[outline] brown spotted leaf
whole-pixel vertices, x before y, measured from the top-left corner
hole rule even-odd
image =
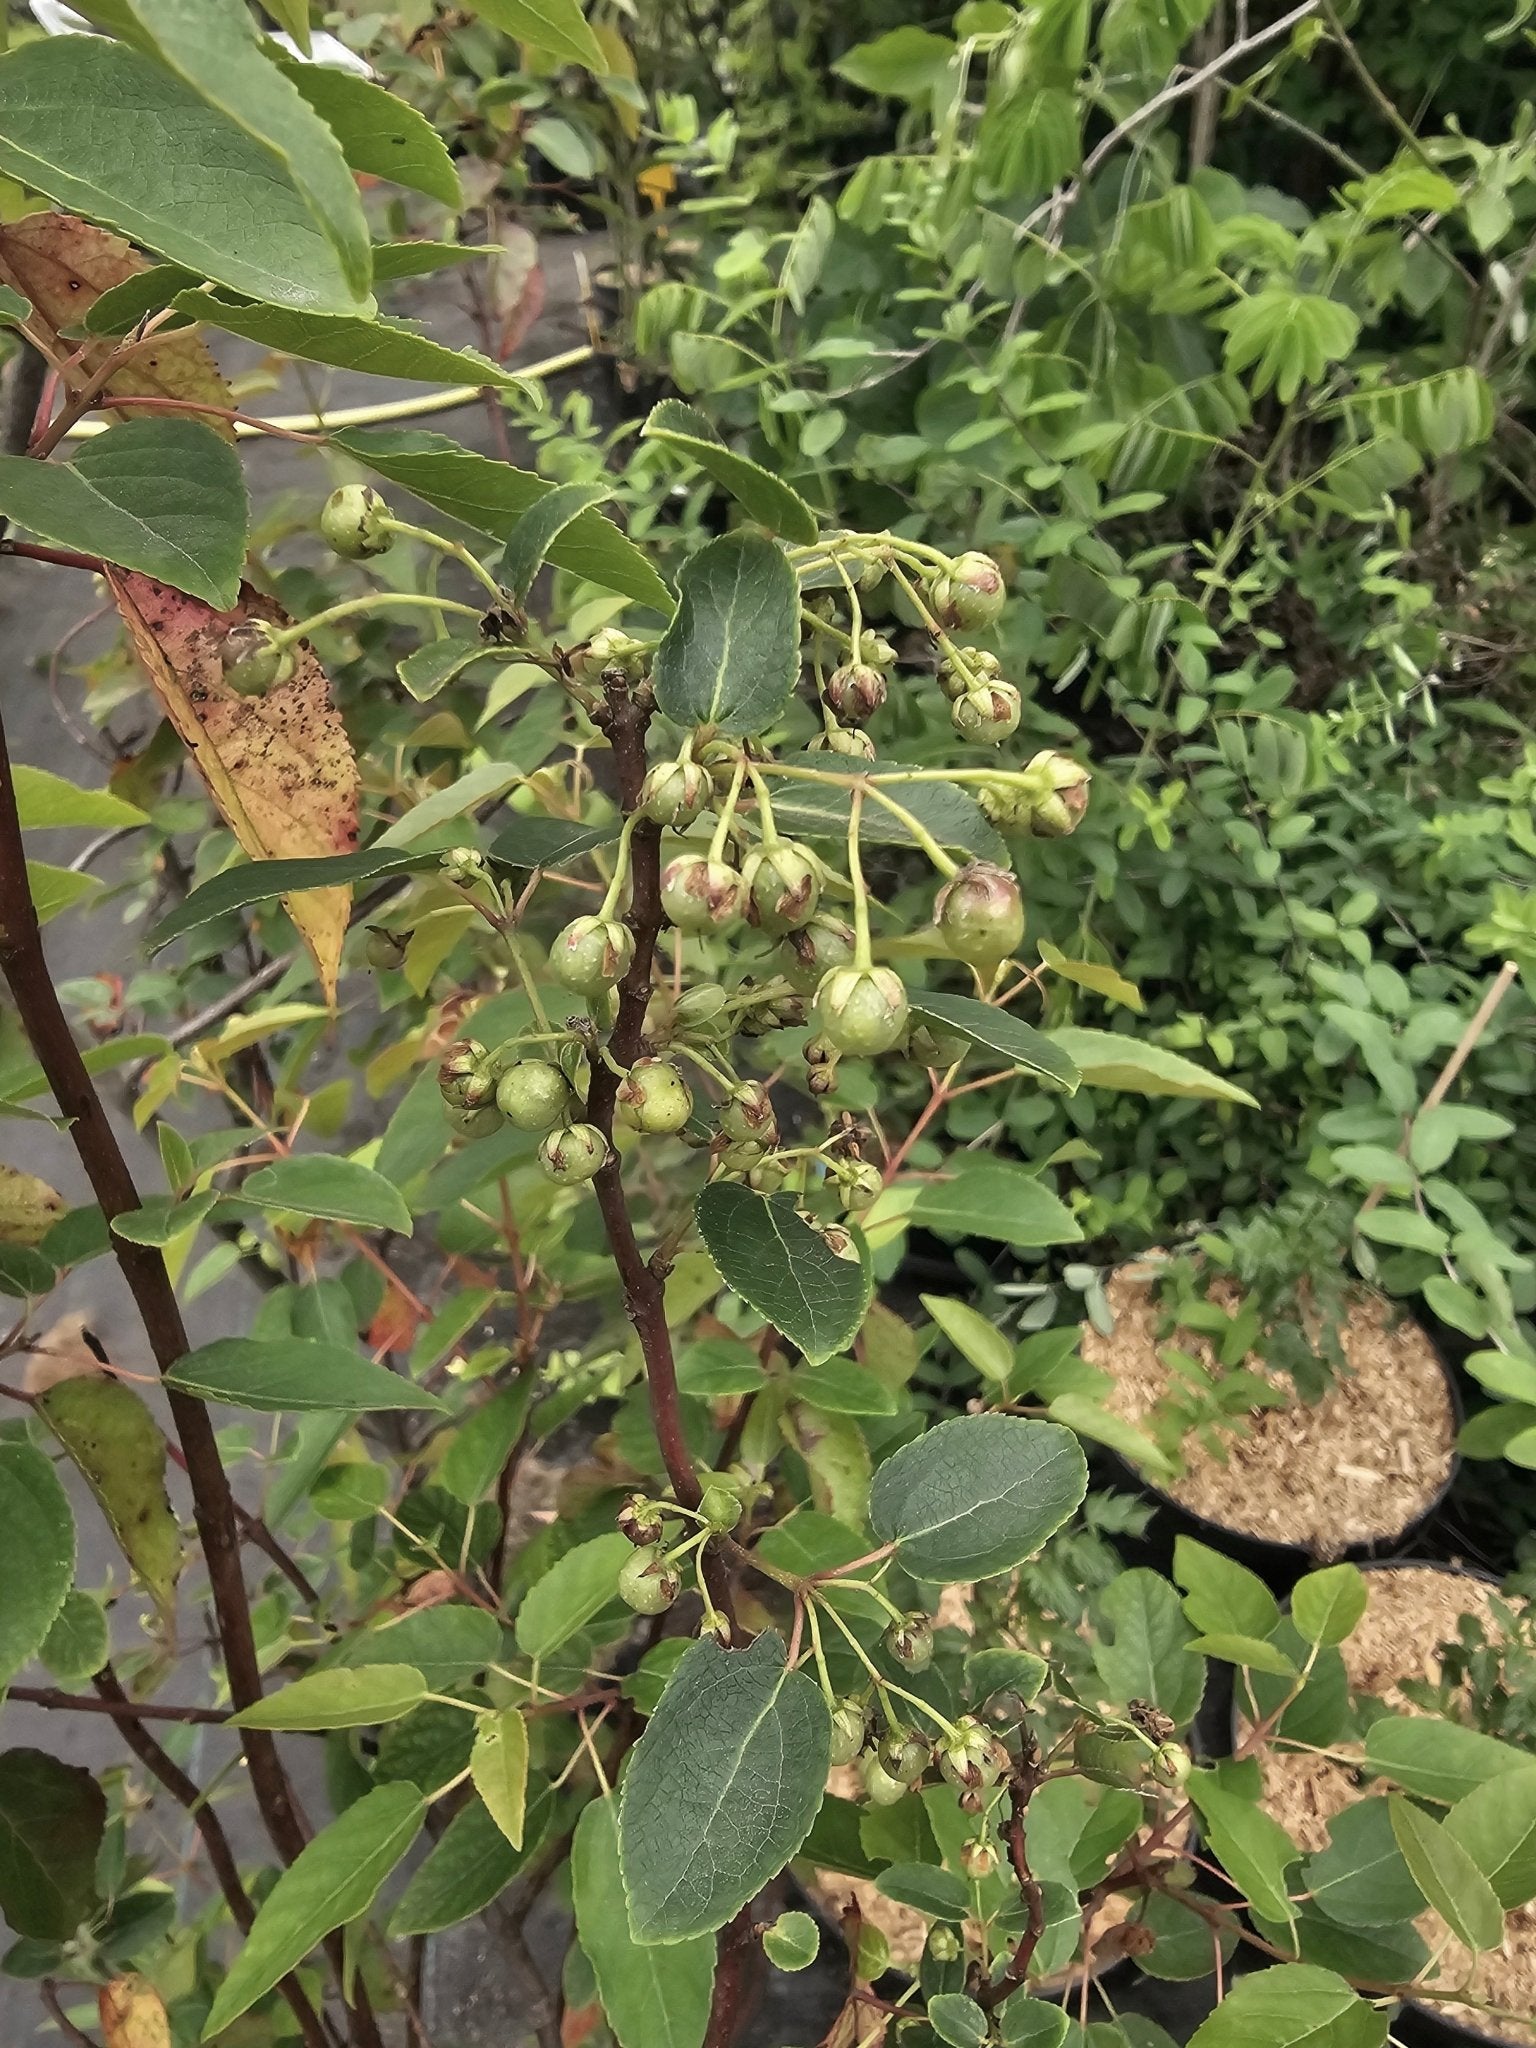
[[[46,1182],[23,1170],[0,1163],[0,1242],[35,1248],[64,1212],[63,1198]]]
[[[233,625],[256,618],[281,627],[292,623],[279,606],[244,584],[236,607],[222,613],[151,578],[109,567],[106,577],[139,656],[170,721],[190,751],[221,815],[251,859],[331,856],[356,850],[359,784],[356,762],[324,670],[306,642],[297,648],[293,675],[261,696],[240,696],[225,684],[220,656],[222,642]],[[284,898],[285,906],[314,958],[326,998],[332,1001],[351,901],[349,886],[295,892]]]
[[[98,1991],[99,2010],[107,2048],[172,2048],[172,2032],[166,2008],[155,1988],[142,1976],[131,1974],[114,1978]]]
[[[101,293],[150,268],[148,261],[123,238],[68,214],[45,211],[0,226],[0,275],[29,299],[49,335],[67,358],[82,347],[77,330]],[[113,395],[179,399],[232,410],[234,400],[203,339],[186,329],[138,350],[106,386]],[[105,337],[86,341],[78,363],[69,373],[70,385],[76,389],[98,370],[118,340]],[[205,414],[206,422],[227,438],[234,438],[231,423]],[[124,404],[120,413],[128,417],[143,410]]]

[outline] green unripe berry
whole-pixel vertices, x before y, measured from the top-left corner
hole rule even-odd
[[[491,1135],[500,1130],[504,1122],[503,1115],[493,1100],[473,1107],[467,1107],[450,1103],[445,1104],[445,1117],[451,1129],[457,1134],[468,1139],[474,1139]]]
[[[728,1649],[732,1647],[733,1633],[731,1622],[722,1611],[706,1611],[701,1617],[696,1632],[697,1639],[711,1639],[722,1648]]]
[[[496,1083],[487,1063],[486,1047],[476,1039],[459,1040],[448,1047],[438,1067],[438,1085],[445,1104],[453,1108],[474,1109],[491,1102],[495,1095]]]
[[[805,925],[816,911],[821,889],[822,865],[812,850],[792,841],[779,841],[753,849],[744,859],[741,872],[749,919],[772,937],[780,937]]]
[[[739,1494],[732,1487],[715,1480],[704,1487],[700,1502],[700,1510],[711,1529],[726,1534],[738,1526],[743,1515],[743,1504]]]
[[[656,1058],[638,1058],[618,1088],[616,1098],[618,1113],[627,1126],[647,1135],[670,1135],[681,1131],[691,1118],[693,1103],[691,1092],[681,1070],[671,1062]]]
[[[855,1057],[873,1057],[892,1049],[907,1031],[909,1004],[904,984],[893,969],[849,967],[830,970],[816,989],[816,1006],[822,1034],[838,1052]]]
[[[930,589],[930,603],[941,625],[969,631],[982,630],[996,623],[1005,606],[1006,588],[1001,570],[991,557],[978,551],[968,551],[951,562],[948,573],[936,578]]]
[[[518,1060],[501,1076],[496,1089],[497,1105],[507,1120],[517,1128],[526,1131],[544,1131],[564,1117],[572,1105],[572,1092],[563,1072],[553,1063],[537,1059]]]
[[[400,934],[383,927],[374,926],[367,929],[364,947],[365,960],[369,967],[380,972],[398,969],[403,963],[406,956],[410,933]]]
[[[963,1953],[960,1937],[952,1927],[939,1923],[930,1928],[925,1949],[925,1956],[940,1964],[958,1961]]]
[[[846,726],[860,726],[886,702],[887,682],[880,670],[860,661],[838,667],[826,679],[823,694],[834,715]]]
[[[997,680],[1001,677],[1001,662],[997,655],[988,650],[966,647],[943,655],[937,665],[936,676],[945,697],[952,703],[975,685]]]
[[[683,854],[669,862],[661,878],[661,902],[666,915],[679,930],[696,933],[721,932],[739,919],[744,909],[744,886],[741,874],[727,863],[696,854]]]
[[[974,1717],[964,1716],[956,1723],[953,1736],[942,1736],[935,1745],[936,1758],[941,1774],[958,1789],[969,1791],[982,1790],[996,1783],[1007,1761],[995,1741]]]
[[[340,557],[347,560],[361,560],[382,554],[392,545],[394,536],[387,528],[388,506],[382,496],[368,485],[351,484],[338,487],[327,499],[320,515],[320,531],[327,545]]]
[[[929,1748],[910,1731],[894,1729],[879,1744],[876,1752],[883,1769],[906,1785],[915,1786],[922,1780],[929,1762]]]
[[[848,727],[837,727],[823,731],[809,742],[807,751],[826,751],[845,756],[862,759],[874,759],[876,754],[875,743],[863,729]]]
[[[606,627],[596,632],[587,644],[573,651],[569,657],[572,674],[577,681],[595,681],[608,668],[617,668],[630,680],[641,674],[646,651],[632,641],[629,635],[618,628]]]
[[[952,955],[983,972],[990,972],[1016,952],[1024,937],[1026,919],[1021,891],[1014,876],[991,862],[973,861],[963,868],[937,892],[933,920]]]
[[[778,1125],[770,1094],[765,1085],[756,1081],[746,1081],[735,1086],[722,1102],[718,1114],[719,1129],[732,1142],[753,1142],[764,1147],[772,1147],[778,1140]]]
[[[717,1171],[724,1177],[740,1177],[757,1167],[767,1156],[766,1148],[752,1139],[725,1144],[716,1155]]]
[[[772,1194],[781,1190],[789,1180],[794,1164],[778,1153],[771,1153],[756,1164],[750,1167],[747,1174],[748,1185],[759,1193]]]
[[[838,1702],[832,1712],[831,1764],[835,1766],[851,1762],[861,1752],[865,1741],[867,1717],[864,1705],[850,1696]]]
[[[906,1670],[920,1672],[928,1668],[933,1656],[933,1629],[928,1617],[921,1614],[909,1614],[886,1630],[884,1641],[889,1656]]]
[[[221,676],[226,686],[240,696],[260,697],[291,676],[295,665],[292,650],[274,644],[274,629],[264,621],[250,619],[237,622],[226,634],[220,646]]]
[[[856,936],[852,927],[841,919],[824,912],[817,912],[803,927],[790,933],[783,943],[780,954],[785,976],[796,990],[804,994],[814,994],[828,971],[851,963],[856,949]]]
[[[862,1761],[860,1775],[865,1794],[871,1805],[882,1807],[893,1805],[907,1795],[908,1785],[901,1779],[887,1772],[876,1754],[869,1754]]]
[[[692,822],[707,806],[714,791],[708,773],[692,760],[677,759],[655,765],[647,773],[641,787],[639,807],[648,818],[676,830]]]
[[[604,993],[621,979],[634,958],[634,938],[626,925],[613,918],[585,915],[572,920],[555,938],[550,953],[550,968],[559,981],[574,992],[590,997]]]
[[[576,1123],[550,1131],[538,1148],[539,1164],[548,1178],[560,1185],[576,1185],[589,1181],[601,1170],[608,1156],[608,1147],[600,1131],[589,1123]]]
[[[617,1581],[617,1591],[620,1598],[636,1612],[646,1615],[658,1615],[670,1608],[681,1590],[681,1580],[658,1545],[650,1545],[636,1550],[621,1566]]]
[[[1175,1788],[1182,1786],[1188,1779],[1193,1766],[1189,1752],[1183,1744],[1169,1741],[1162,1744],[1155,1750],[1150,1760],[1150,1769],[1153,1776],[1163,1783]]]
[[[952,725],[960,736],[976,744],[999,744],[1018,729],[1022,713],[1022,699],[1016,687],[1006,681],[999,680],[974,686],[956,699],[951,708]]]
[[[841,1167],[838,1172],[839,1191],[844,1208],[848,1213],[859,1214],[868,1209],[883,1191],[884,1181],[879,1169],[870,1162],[858,1160]]]

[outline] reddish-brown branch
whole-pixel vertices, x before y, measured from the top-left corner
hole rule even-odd
[[[750,1900],[720,1932],[717,1938],[717,1960],[711,2007],[703,2048],[731,2048],[743,2018],[743,2002],[754,1945],[752,1906]]]
[[[1029,1751],[1014,1774],[1009,1787],[1010,1815],[1004,1831],[1011,1863],[1026,1911],[1026,1924],[1003,1971],[993,1982],[976,1985],[972,1995],[984,2011],[991,2012],[1025,1983],[1034,1955],[1045,1930],[1044,1900],[1040,1884],[1033,1874],[1028,1861],[1026,1836],[1027,1806],[1042,1776]]]
[[[40,544],[8,540],[3,543],[3,552],[16,557],[46,562],[53,565],[87,570],[96,573],[104,573],[107,565],[101,558],[74,551],[55,548]]]
[[[586,1116],[610,1142],[608,1159],[595,1178],[594,1189],[623,1291],[626,1311],[637,1332],[645,1361],[653,1428],[675,1496],[685,1507],[698,1508],[702,1493],[685,1432],[665,1302],[664,1277],[640,1252],[625,1196],[620,1163],[611,1143],[619,1075],[641,1053],[657,938],[663,921],[660,891],[660,827],[648,820],[636,826],[630,842],[631,906],[626,920],[634,938],[634,958],[619,985],[617,1016],[607,1049],[613,1062],[592,1059]],[[606,705],[601,719],[613,749],[620,803],[627,815],[636,808],[645,772],[645,736],[650,714],[621,680],[605,683]],[[703,1568],[711,1600],[736,1625],[725,1566],[710,1544],[704,1551]]]
[[[119,1694],[103,1692],[101,1697],[73,1694],[58,1688],[18,1686],[7,1688],[7,1699],[49,1710],[83,1712],[138,1722],[154,1720],[178,1724],[225,1725],[230,1717],[225,1710],[134,1701]]]
[[[255,1911],[244,1888],[231,1845],[206,1795],[142,1725],[152,1710],[129,1699],[109,1665],[92,1680],[99,1698],[67,1701],[70,1706],[99,1709],[117,1719],[125,1743],[141,1763],[187,1813],[199,1835],[212,1870],[234,1921],[242,1933],[249,1933]],[[279,1985],[309,2048],[330,2048],[325,2026],[296,1977],[289,1975]],[[164,1710],[162,1717],[204,1718],[199,1709]],[[22,1697],[20,1688],[12,1688],[11,1698]],[[224,1717],[210,1713],[207,1718],[218,1720]]]

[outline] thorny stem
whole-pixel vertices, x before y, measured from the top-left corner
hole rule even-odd
[[[608,1157],[592,1183],[623,1291],[626,1312],[636,1329],[645,1362],[653,1427],[674,1494],[683,1507],[698,1508],[703,1497],[684,1429],[661,1272],[641,1255],[624,1190],[621,1167],[612,1139],[619,1076],[633,1064],[641,1050],[656,944],[663,918],[660,895],[660,825],[643,818],[633,826],[630,843],[631,906],[626,920],[635,940],[633,961],[618,986],[617,1019],[605,1050],[611,1058],[592,1057],[586,1116],[609,1144]],[[621,675],[605,681],[605,703],[599,715],[613,750],[621,806],[627,817],[637,810],[645,769],[645,735],[651,711],[635,700]],[[738,1633],[727,1574],[712,1544],[702,1566],[713,1604],[731,1620],[733,1637]]]

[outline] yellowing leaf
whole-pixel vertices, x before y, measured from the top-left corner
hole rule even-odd
[[[100,1375],[63,1379],[40,1397],[37,1408],[91,1488],[127,1560],[169,1627],[174,1618],[175,1586],[182,1560],[181,1534],[164,1486],[167,1456],[164,1436],[143,1400],[124,1382]]]
[[[0,1242],[35,1247],[64,1212],[64,1199],[44,1181],[17,1168],[0,1164]]]
[[[107,2048],[173,2048],[169,2017],[165,2005],[152,1985],[142,1976],[131,1974],[113,1979],[98,1991],[100,2017]]]
[[[238,605],[222,614],[146,576],[112,569],[107,578],[137,652],[173,727],[190,751],[222,816],[252,860],[351,853],[357,843],[359,779],[356,762],[325,673],[307,644],[298,647],[292,676],[260,697],[239,696],[224,683],[219,649],[234,624],[255,618],[279,626],[291,623],[280,607],[243,584]],[[293,893],[283,901],[312,954],[326,999],[332,1003],[352,898],[349,885]]]
[[[522,1846],[525,1823],[529,1746],[525,1719],[518,1708],[510,1707],[480,1716],[471,1757],[471,1776],[475,1786],[497,1826],[515,1849]]]
[[[25,293],[45,331],[56,341],[63,330],[78,329],[101,294],[152,268],[148,261],[118,235],[63,212],[42,212],[0,228],[0,258],[7,280]],[[113,395],[176,398],[231,410],[234,400],[205,343],[190,331],[155,339],[154,347],[137,350],[105,386]],[[119,342],[114,336],[81,343],[74,334],[62,347],[64,355],[75,358],[68,380],[79,387],[91,378]],[[232,424],[210,416],[206,424],[233,440]],[[140,410],[124,404],[122,417]]]

